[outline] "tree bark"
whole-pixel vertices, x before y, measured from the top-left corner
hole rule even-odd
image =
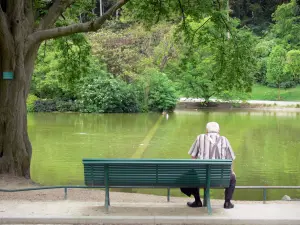
[[[0,84],[1,89],[0,112],[0,173],[7,173],[22,176],[30,177],[30,170],[29,172],[32,148],[28,138],[27,129],[26,101],[25,90],[28,85],[19,81],[5,81]],[[15,72],[15,76],[19,76],[19,72]]]
[[[32,152],[32,148],[29,139],[27,129],[27,114],[26,101],[30,87],[31,76],[33,72],[35,58],[37,54],[38,46],[34,46],[26,55],[22,54],[23,49],[18,47],[23,44],[17,44],[14,48],[16,52],[20,52],[20,54],[13,54],[14,57],[10,58],[6,58],[0,50],[0,63],[1,61],[0,71],[13,72],[14,76],[13,80],[3,80],[1,73],[0,86],[0,173],[7,173],[20,176],[30,177],[30,163]],[[14,68],[10,66],[12,61],[16,62]]]

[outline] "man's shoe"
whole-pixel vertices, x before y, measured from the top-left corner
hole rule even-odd
[[[202,202],[201,201],[199,202],[193,201],[195,202],[187,202],[187,205],[190,207],[194,208],[198,207],[202,207]]]
[[[230,202],[225,202],[224,204],[224,208],[227,209],[229,209],[234,208],[234,204],[233,204]]]

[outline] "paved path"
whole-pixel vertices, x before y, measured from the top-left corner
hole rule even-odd
[[[278,106],[294,106],[299,105],[300,107],[300,101],[277,101],[259,100],[247,100],[248,103],[253,104],[261,104],[272,105],[276,104]],[[180,102],[203,102],[204,100],[205,99],[199,98],[180,98]],[[223,102],[220,100],[211,98],[210,101],[218,101]]]
[[[162,203],[151,202],[141,203],[112,202],[108,213],[104,210],[103,202],[87,202],[66,200],[62,201],[49,201],[43,202],[39,201],[35,202],[29,201],[2,201],[0,203],[0,224],[16,224],[20,223],[33,224],[224,224],[251,224],[255,225],[262,224],[300,224],[300,202],[275,203],[259,204],[244,204],[238,203],[234,209],[228,210],[223,209],[221,203],[213,201],[213,215],[209,216],[205,208],[187,208],[184,204],[176,202]]]

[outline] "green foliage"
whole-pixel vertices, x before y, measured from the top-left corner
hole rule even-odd
[[[62,112],[73,112],[78,111],[78,108],[75,102],[75,101],[70,100],[68,101],[57,100],[47,99],[40,99],[34,95],[30,94],[29,95],[27,99],[27,112],[53,112],[57,111]]]
[[[221,24],[216,24],[212,17],[207,17],[199,23],[191,20],[188,25],[194,33],[192,39],[185,39],[180,42],[181,46],[178,50],[181,54],[177,62],[173,62],[167,69],[174,75],[169,76],[176,82],[182,93],[187,97],[203,97],[207,102],[212,95],[216,96],[221,95],[225,91],[249,92],[252,86],[255,63],[253,52],[255,38],[249,30],[245,29],[238,29],[234,27],[239,24],[234,20],[230,21],[230,33],[225,32],[220,28]],[[192,44],[189,43],[192,40]]]
[[[266,39],[260,39],[256,46],[255,46],[254,50],[257,61],[257,67],[255,70],[255,75],[254,73],[255,80],[257,83],[266,84],[267,63],[268,57],[272,50],[272,48],[275,44],[275,42],[273,39],[269,40],[265,38]]]
[[[284,67],[286,60],[286,50],[281,46],[280,45],[276,45],[272,50],[268,59],[267,64],[267,75],[266,75],[268,83],[275,83],[278,88],[278,99],[280,99],[280,85],[284,82],[286,82],[290,80],[290,78],[289,74],[284,72]]]
[[[36,96],[32,94],[29,94],[26,102],[27,104],[27,111],[30,112],[34,112],[35,110],[35,103],[39,98]]]
[[[290,50],[294,48],[299,49],[300,47],[299,42],[300,44],[300,23],[299,25],[300,17],[300,7],[297,3],[296,0],[291,0],[291,2],[282,5],[278,7],[273,16],[275,23],[272,29],[272,30],[278,39],[279,43],[284,45],[286,49]]]
[[[300,82],[300,50],[290,50],[286,55],[286,60],[285,71],[288,73],[292,74],[293,78],[294,81],[298,83]]]
[[[55,111],[77,111],[79,106],[81,112],[127,112],[173,110],[177,97],[176,91],[186,97],[201,97],[208,101],[211,96],[226,99],[246,99],[254,80],[259,83],[280,88],[290,88],[299,83],[299,22],[299,7],[294,0],[279,7],[273,15],[275,24],[267,33],[267,29],[271,14],[279,3],[239,0],[234,3],[230,2],[233,16],[242,19],[241,24],[238,20],[227,18],[227,1],[220,1],[216,4],[209,0],[203,0],[200,5],[198,0],[180,1],[131,0],[122,9],[121,18],[107,22],[100,31],[89,35],[76,34],[43,43],[40,48],[31,88],[31,93],[42,99],[52,99],[55,103]],[[92,10],[95,2],[80,0],[73,4],[56,23],[57,27],[80,21],[87,21],[95,18],[96,14]],[[45,14],[53,1],[36,1],[35,6],[41,9],[39,16]],[[286,51],[285,59],[278,65],[279,57],[275,53],[275,45],[281,45]],[[258,40],[244,24],[249,25],[255,32],[266,35]],[[54,108],[43,106],[39,103],[39,108]],[[114,1],[109,0],[103,4],[110,4]]]
[[[56,108],[56,102],[53,100],[40,100],[42,99],[35,101],[34,110],[34,112],[52,112],[57,111]]]
[[[109,28],[105,28],[98,32],[94,34],[89,35],[89,39],[90,39],[93,46],[92,50],[94,55],[101,61],[105,62],[108,71],[116,76],[120,76],[124,79],[134,76],[136,72],[136,66],[139,61],[141,55],[139,52],[142,48],[141,44],[145,39],[145,33],[140,29],[134,29],[135,26],[129,29],[119,29],[117,32],[113,30],[116,25],[110,24]]]
[[[140,21],[145,24],[150,26],[157,23],[159,21],[168,21],[181,22],[182,28],[187,31],[189,30],[189,26],[186,22],[186,19],[190,18],[197,21],[206,17],[211,16],[214,21],[222,24],[226,18],[227,14],[226,10],[227,6],[227,1],[222,0],[217,2],[213,2],[210,0],[201,0],[201,3],[199,0],[181,1],[166,1],[146,0],[142,1],[138,0],[130,0],[125,6],[125,11],[127,16],[131,19],[136,21]]]
[[[172,41],[171,37],[173,32],[173,26],[169,23],[161,23],[154,26],[149,30],[145,30],[144,27],[137,23],[125,23],[117,21],[110,21],[103,29],[96,33],[88,36],[91,41],[92,49],[93,53],[98,59],[106,64],[108,72],[129,82],[137,78],[144,70],[147,67],[163,69],[166,63],[168,58],[172,57],[173,49]]]
[[[57,69],[62,72],[58,78],[59,81],[67,85],[72,91],[72,84],[82,76],[86,74],[90,65],[91,55],[91,45],[87,42],[86,37],[82,34],[73,34],[73,35],[65,37],[60,38],[55,41],[55,47],[58,51],[57,50],[56,56],[59,60]]]
[[[56,110],[60,112],[72,112],[77,111],[77,106],[75,102],[71,100],[67,101],[58,100],[57,102],[56,100]]]
[[[227,90],[223,91],[220,95],[219,93],[218,98],[219,98],[225,101],[231,102],[234,101],[232,102],[240,101],[244,101],[250,98],[250,93],[246,93],[233,90],[229,91],[225,91]]]
[[[138,102],[131,88],[123,81],[119,79],[115,79],[105,74],[101,76],[90,77],[83,79],[83,83],[79,86],[78,98],[79,110],[82,112],[94,112],[103,113],[101,112],[110,113],[116,113],[139,112]]]
[[[272,13],[274,13],[278,5],[282,4],[285,0],[266,1],[256,0],[230,0],[230,7],[231,11],[230,13],[232,17],[240,18],[242,25],[246,25],[252,29],[255,33],[259,35],[263,35],[268,29],[272,22]]]
[[[172,83],[165,74],[158,71],[154,69],[149,69],[144,72],[143,77],[139,82],[142,82],[141,88],[142,86],[143,88],[145,98],[144,103],[144,109],[147,109],[151,111],[171,111],[175,108],[177,101],[178,97],[175,89]]]
[[[265,84],[271,87],[284,88],[289,88],[293,87],[299,83],[299,71],[298,69],[300,64],[299,49],[299,40],[300,34],[299,17],[300,9],[295,0],[292,0],[291,2],[280,5],[274,13],[273,18],[275,23],[270,30],[270,31],[256,46],[255,51],[257,59],[257,64],[258,66],[256,70],[255,77],[256,81],[260,83]]]
[[[283,70],[285,62],[286,62],[286,51],[282,46],[278,45],[276,45],[272,50],[268,59],[267,64],[267,81],[271,83],[275,83],[278,86],[282,83],[289,80],[287,79],[289,78],[287,75]]]
[[[81,34],[76,34],[70,36],[45,42],[39,50],[38,56],[35,69],[32,80],[31,92],[38,96],[40,98],[45,98],[52,99],[56,98],[65,99],[70,99],[74,98],[76,92],[75,87],[80,78],[91,72],[95,66],[94,60],[91,55],[90,46],[86,40],[85,36]]]

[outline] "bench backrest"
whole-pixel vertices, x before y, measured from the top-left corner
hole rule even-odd
[[[107,182],[109,187],[190,187],[205,187],[207,183],[207,179],[210,179],[210,187],[228,187],[230,178],[232,160],[192,160],[178,159],[174,160],[160,159],[83,159],[85,184],[88,186],[104,186]]]

